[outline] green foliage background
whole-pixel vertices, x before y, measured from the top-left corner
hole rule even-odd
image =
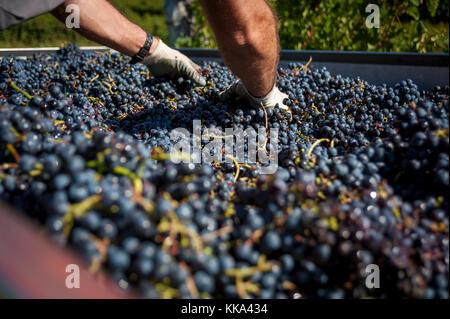
[[[34,47],[57,46],[67,43],[77,42],[80,45],[99,45],[84,38],[73,30],[66,28],[64,24],[59,21],[50,14],[45,14],[0,32],[0,47],[6,48],[9,47]],[[163,0],[109,0],[114,5],[131,20],[145,29],[161,37],[164,41],[168,40],[168,33],[165,21],[163,9]]]
[[[269,0],[279,18],[279,32],[282,49],[342,50],[404,52],[449,52],[449,1],[429,0],[383,0],[379,1],[365,0]],[[66,27],[49,14],[46,14],[4,31],[0,31],[0,47],[24,47],[57,46],[66,43],[77,42],[81,45],[96,45]],[[165,42],[169,39],[163,11],[163,0],[111,0],[127,17],[145,29],[161,37]],[[198,0],[191,6],[196,18],[195,33],[193,38],[179,38],[176,46],[214,48],[216,45],[213,34],[203,14]],[[365,9],[368,3],[378,4],[380,8],[380,29],[368,29],[365,25],[366,14]]]
[[[449,52],[449,1],[429,0],[384,0],[380,1],[366,0],[269,0],[279,18],[279,27],[280,41],[282,49],[311,50],[383,51],[388,52]],[[193,8],[197,23],[194,39],[178,39],[178,46],[204,47],[216,47],[214,37],[201,11],[200,2],[196,0]],[[380,29],[370,29],[365,26],[366,17],[370,14],[365,12],[365,8],[370,3],[378,4],[380,9]]]

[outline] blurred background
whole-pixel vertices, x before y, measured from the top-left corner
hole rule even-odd
[[[382,51],[387,52],[449,52],[449,1],[425,0],[366,1],[361,0],[269,0],[279,17],[281,49],[310,50]],[[216,47],[213,35],[202,12],[199,0],[184,0],[185,5],[180,9],[174,0],[112,0],[110,1],[130,19],[145,29],[177,47],[195,47],[212,48]],[[0,33],[0,48],[58,46],[76,41],[79,45],[96,45],[66,27],[48,13]],[[367,28],[365,24],[366,17],[370,14],[365,12],[366,7],[370,2],[378,4],[380,11],[380,28]],[[182,11],[182,21],[173,18],[176,11]],[[180,32],[180,22],[183,26]]]

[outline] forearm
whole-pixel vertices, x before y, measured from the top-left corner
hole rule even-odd
[[[113,6],[107,0],[67,0],[51,12],[58,19],[64,23],[69,13],[64,12],[68,4],[75,4],[79,7],[80,13],[80,28],[74,29],[88,39],[109,47],[129,56],[136,54],[144,44],[146,39],[146,31],[130,21],[126,18]],[[156,48],[159,40],[155,36],[150,53]]]
[[[274,85],[279,55],[279,43],[275,17],[269,5],[263,0],[214,0],[202,0],[204,11],[217,40],[218,46],[224,60],[231,69],[242,81],[249,92],[255,96],[262,96],[268,93]]]

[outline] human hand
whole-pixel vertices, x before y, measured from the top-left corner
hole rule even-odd
[[[174,79],[181,77],[191,80],[197,84],[202,86],[206,85],[206,81],[201,74],[201,67],[196,64],[183,54],[177,50],[173,49],[166,45],[161,39],[153,52],[141,62],[148,67],[151,74],[156,77],[168,77]]]
[[[243,84],[241,80],[238,80],[225,90],[219,94],[219,100],[225,101],[231,99],[240,99],[245,100],[250,103],[254,107],[258,108],[262,105],[266,108],[273,108],[277,106],[281,109],[288,110],[288,106],[284,103],[284,99],[288,98],[288,95],[282,92],[274,85],[271,91],[266,95],[262,97],[255,97],[249,93]]]

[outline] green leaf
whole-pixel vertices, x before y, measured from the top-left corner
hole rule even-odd
[[[420,26],[423,32],[424,33],[428,33],[428,29],[423,21],[418,22],[420,23]]]
[[[308,16],[309,11],[309,7],[305,8],[305,9],[302,13],[302,17],[305,18]]]
[[[410,0],[410,1],[414,6],[418,7],[420,4],[420,0]]]
[[[426,4],[431,16],[434,17],[439,6],[439,0],[426,0]]]
[[[412,17],[413,19],[418,20],[419,20],[420,16],[420,15],[418,7],[416,7],[410,6],[406,11],[406,13]]]

